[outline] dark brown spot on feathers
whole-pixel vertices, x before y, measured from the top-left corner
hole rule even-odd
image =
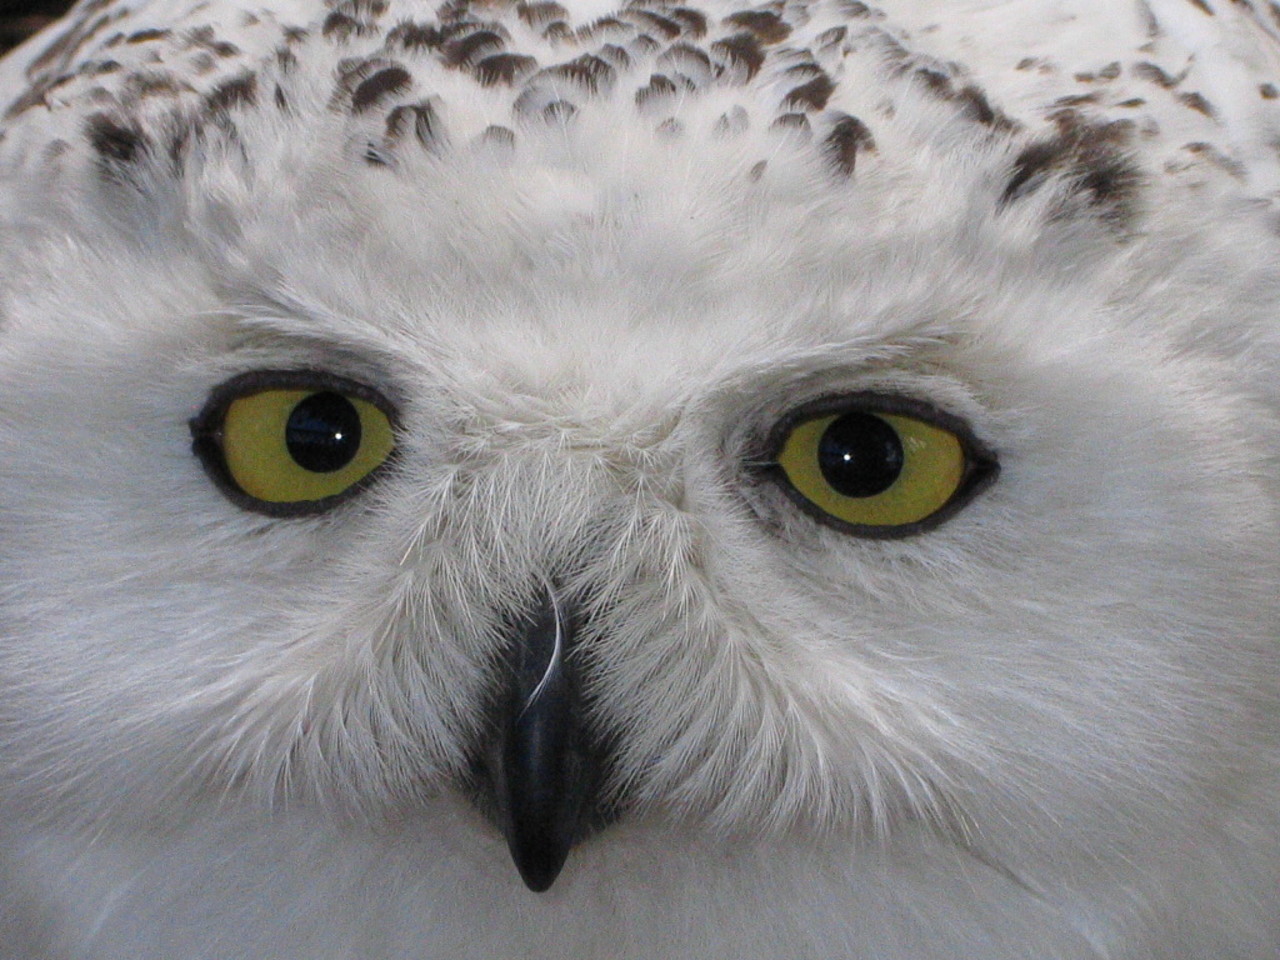
[[[375,28],[374,22],[385,14],[388,6],[387,0],[344,0],[338,3],[330,2],[326,4],[336,12],[347,16],[358,24],[358,32],[362,35],[372,32]]]
[[[714,72],[711,59],[705,51],[695,46],[685,43],[676,43],[669,48],[657,59],[657,65],[674,73],[681,73],[696,86],[698,80],[709,80]]]
[[[819,49],[825,49],[843,42],[847,36],[848,31],[846,27],[841,26],[839,27],[830,28],[821,33],[815,38],[815,42]]]
[[[853,175],[859,151],[875,152],[875,142],[870,131],[862,121],[855,117],[845,114],[837,114],[830,131],[823,141],[823,147],[825,154],[838,173],[847,176]]]
[[[226,41],[218,39],[215,29],[209,25],[204,25],[191,29],[186,36],[188,47],[207,50],[222,58],[227,58],[239,55],[240,51],[236,45]]]
[[[870,34],[870,38],[886,63],[898,62],[904,63],[910,60],[911,56],[904,46],[886,32],[878,30]],[[906,67],[902,67],[897,73],[905,72]]]
[[[602,59],[590,54],[584,54],[574,60],[547,68],[544,72],[548,76],[566,80],[584,88],[591,93],[595,93],[610,86],[616,75],[615,69]]]
[[[1204,158],[1226,171],[1233,176],[1242,180],[1247,178],[1247,168],[1239,161],[1225,154],[1208,142],[1192,142],[1184,145],[1183,149],[1191,153]]]
[[[517,54],[502,53],[481,59],[474,68],[474,74],[478,82],[484,86],[492,86],[501,83],[509,84],[532,73],[538,67],[535,57]]]
[[[954,100],[961,105],[965,114],[980,123],[1003,130],[1012,130],[1016,126],[1006,115],[991,106],[985,94],[977,86],[967,85],[956,92]]]
[[[936,70],[921,67],[917,69],[915,73],[916,77],[921,80],[929,91],[942,98],[949,98],[952,94],[952,81],[947,75]]]
[[[421,146],[432,149],[444,144],[443,129],[438,115],[431,103],[423,102],[415,105],[402,105],[395,108],[389,113],[386,122],[386,140],[393,145],[401,140],[410,132]]]
[[[1203,95],[1198,92],[1187,92],[1179,94],[1179,101],[1188,107],[1211,118],[1215,117],[1215,112],[1212,106]]]
[[[324,37],[341,41],[349,39],[353,35],[358,35],[361,30],[360,23],[351,17],[339,12],[332,12],[327,16],[322,25],[321,32]]]
[[[750,33],[739,33],[711,44],[711,52],[721,58],[730,66],[741,69],[745,74],[745,79],[750,80],[757,74],[765,60],[765,55],[754,35]]]
[[[696,40],[707,34],[708,24],[707,17],[699,11],[686,7],[678,7],[669,11],[670,17],[679,23],[685,35]]]
[[[1006,131],[1015,130],[1016,124],[1007,115],[993,107],[982,90],[972,84],[956,89],[951,77],[937,70],[921,67],[915,70],[915,75],[924,85],[926,89],[940,99],[954,103],[960,108],[963,115],[983,125]]]
[[[1052,116],[1058,130],[1054,136],[1031,143],[1021,151],[1015,160],[1010,178],[1000,199],[1002,207],[1034,191],[1051,176],[1060,176],[1069,184],[1072,194],[1082,197],[1108,221],[1121,225],[1129,220],[1141,177],[1129,154],[1129,146],[1135,127],[1132,121],[1088,122],[1073,110],[1062,110]]]
[[[815,77],[826,76],[825,71],[817,64],[811,61],[794,64],[782,71],[781,75],[787,77],[793,77],[798,79],[807,80]]]
[[[383,59],[365,59],[357,57],[342,58],[337,64],[338,81],[335,93],[330,105],[335,108],[341,108],[344,104],[349,107],[359,86],[375,74],[382,70],[399,67],[397,63]]]
[[[1156,64],[1144,60],[1134,65],[1132,69],[1134,75],[1142,79],[1150,81],[1164,88],[1168,89],[1176,86],[1183,78],[1182,76],[1176,77],[1170,75],[1162,68]]]
[[[1120,107],[1129,108],[1135,108],[1145,105],[1146,101],[1144,98],[1134,97],[1118,102],[1116,105]]]
[[[1264,99],[1275,99],[1280,96],[1280,92],[1274,84],[1270,83],[1264,83],[1259,86],[1259,94]]]
[[[804,84],[795,88],[788,92],[783,101],[783,106],[789,109],[812,110],[820,110],[824,108],[836,87],[835,83],[824,74],[816,77]]]
[[[1099,94],[1095,92],[1091,92],[1086,94],[1080,94],[1061,97],[1054,101],[1053,105],[1059,107],[1077,106],[1096,103],[1100,100]]]
[[[129,35],[125,41],[129,44],[138,44],[167,38],[172,35],[170,30],[166,29],[151,28],[137,31]]]
[[[1214,16],[1214,12],[1204,0],[1188,0],[1191,4],[1204,13],[1210,16]]]
[[[541,112],[542,118],[549,123],[557,123],[562,124],[570,122],[577,113],[577,107],[569,101],[557,100],[546,105]]]
[[[387,35],[387,45],[397,44],[407,51],[415,51],[435,49],[441,46],[444,41],[444,37],[441,31],[433,25],[421,25],[406,21],[393,28]]]
[[[90,115],[86,122],[86,133],[90,145],[102,160],[113,165],[134,163],[150,151],[150,142],[137,126],[123,123],[104,114]]]
[[[481,134],[479,138],[481,143],[507,150],[514,150],[516,138],[513,131],[507,127],[495,125],[489,125]]]
[[[802,113],[791,112],[781,114],[770,124],[770,129],[788,131],[808,133],[810,129],[810,123],[807,116]]]
[[[649,35],[644,33],[639,33],[628,44],[629,48],[638,55],[645,56],[652,54],[663,47],[661,43]]]
[[[606,43],[598,51],[599,56],[618,69],[626,69],[631,65],[632,61],[631,55],[621,46]]]
[[[504,38],[494,31],[488,30],[478,30],[473,33],[450,41],[444,46],[443,53],[446,64],[455,67],[470,66],[485,56],[498,52],[504,46]]]
[[[214,71],[217,67],[217,60],[213,55],[207,52],[201,51],[191,56],[189,62],[190,69],[195,75],[202,76]]]
[[[661,74],[652,74],[648,84],[644,87],[637,89],[634,96],[636,105],[642,107],[651,102],[674,96],[678,93],[678,88],[672,80]]]
[[[457,39],[474,33],[481,30],[492,32],[503,38],[504,42],[510,39],[510,35],[503,25],[495,21],[478,21],[470,19],[447,22],[441,21],[440,31],[445,41]]]
[[[395,96],[407,91],[412,84],[412,76],[404,67],[394,66],[380,70],[362,81],[355,89],[352,95],[352,110],[356,113],[364,112],[389,97]]]
[[[457,24],[472,17],[471,0],[449,0],[437,9],[437,17],[442,24]]]
[[[151,97],[176,97],[191,90],[188,85],[180,83],[170,74],[149,72],[139,72],[128,75],[124,87],[127,97],[132,97],[139,100]]]
[[[764,44],[775,44],[784,40],[791,34],[791,26],[776,13],[765,11],[740,11],[724,18],[722,23],[748,31]]]
[[[634,25],[625,23],[615,17],[606,16],[596,20],[579,28],[575,34],[578,39],[584,41],[592,39],[598,36],[616,36],[621,34],[636,32]]]
[[[213,88],[205,99],[205,106],[211,112],[224,111],[239,106],[253,106],[257,99],[257,79],[255,75],[246,72],[224,81]]]
[[[559,3],[548,0],[537,2],[532,3],[520,2],[516,4],[517,15],[525,22],[531,26],[537,28],[557,20],[566,20],[569,15],[567,9]]]
[[[683,29],[679,21],[653,11],[633,8],[625,11],[624,16],[634,22],[643,29],[649,30],[659,34],[669,41],[681,35]]]

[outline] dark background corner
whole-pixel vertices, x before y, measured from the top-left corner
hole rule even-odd
[[[73,5],[71,0],[0,0],[0,55],[22,42],[30,35],[46,26],[64,13]]]

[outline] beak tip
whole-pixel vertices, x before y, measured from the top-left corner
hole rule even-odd
[[[558,877],[566,860],[568,851],[567,846],[559,848],[552,847],[518,848],[513,842],[510,846],[511,854],[520,875],[527,888],[536,893],[543,893],[550,888]]]

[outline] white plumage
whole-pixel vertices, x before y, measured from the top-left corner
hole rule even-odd
[[[1260,0],[794,0],[759,6],[521,2],[88,0],[0,66],[0,956],[14,960],[241,958],[687,958],[691,960],[1267,960],[1280,952],[1280,220],[1280,8]]]

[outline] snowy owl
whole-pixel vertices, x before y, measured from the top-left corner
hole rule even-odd
[[[1280,5],[1259,0],[867,0],[88,0],[0,63],[0,957],[31,960],[1276,960],[1280,939]]]

